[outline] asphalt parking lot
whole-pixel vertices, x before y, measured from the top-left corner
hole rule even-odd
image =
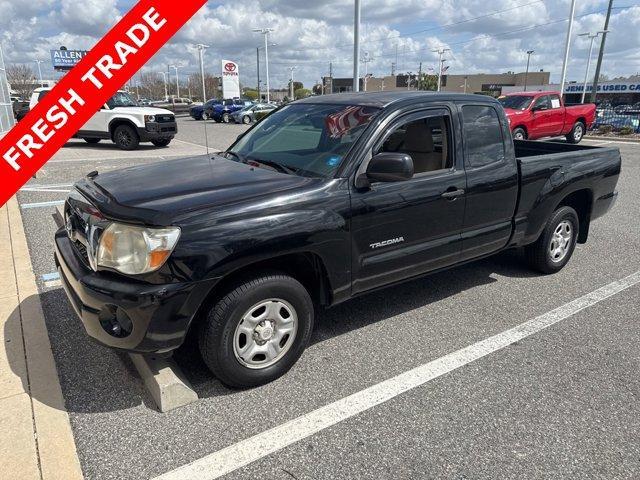
[[[37,277],[53,351],[84,475],[88,479],[150,479],[226,449],[250,449],[257,460],[250,463],[219,455],[230,469],[226,478],[301,479],[370,478],[640,478],[640,284],[636,284],[574,313],[545,329],[486,356],[334,423],[318,432],[287,443],[281,436],[294,433],[307,414],[540,316],[640,270],[640,144],[614,143],[623,153],[623,171],[618,185],[619,199],[613,211],[593,224],[588,244],[578,246],[569,266],[554,276],[535,275],[524,266],[520,252],[511,252],[358,298],[320,314],[311,345],[289,374],[266,386],[242,391],[228,389],[211,377],[196,353],[185,347],[175,357],[200,397],[198,402],[165,414],[157,412],[127,356],[89,342],[55,275],[52,244],[55,226],[50,214],[63,201],[74,180],[92,170],[102,171],[189,155],[204,155],[204,123],[181,117],[178,138],[167,148],[146,148],[124,154],[108,143],[91,146],[73,140],[45,166],[45,171],[18,193],[34,271]],[[246,126],[206,123],[210,149],[219,150],[231,143]],[[246,440],[284,424],[284,434],[268,433],[252,444]],[[215,473],[205,461],[200,478],[214,478]],[[284,448],[271,452],[281,442]]]

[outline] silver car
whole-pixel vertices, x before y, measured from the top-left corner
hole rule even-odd
[[[262,104],[257,104],[248,106],[241,110],[235,112],[231,114],[231,118],[235,123],[239,123],[250,124],[256,120],[256,114],[261,113],[268,113],[277,108],[277,105],[268,104],[264,104],[260,103]]]

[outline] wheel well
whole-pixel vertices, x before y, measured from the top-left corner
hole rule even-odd
[[[528,137],[528,132],[527,128],[523,125],[516,125],[512,130],[512,132],[519,128],[522,128],[520,129],[524,130],[526,136]]]
[[[581,117],[576,120],[576,123],[580,122],[581,123],[586,127],[586,122],[585,118]]]
[[[569,206],[573,208],[578,215],[579,221],[579,228],[578,243],[585,243],[587,240],[589,229],[593,196],[591,191],[587,189],[583,189],[574,192],[567,196],[558,204],[557,209],[563,206]]]
[[[214,287],[200,307],[195,317],[195,321],[203,316],[219,298],[229,290],[231,286],[247,278],[254,277],[259,271],[277,271],[288,275],[299,281],[308,291],[314,303],[321,305],[328,305],[331,301],[331,291],[329,279],[322,259],[314,253],[305,252],[284,255],[246,265],[229,273],[220,280]]]
[[[135,124],[131,121],[127,119],[114,119],[109,125],[109,132],[112,140],[113,142],[114,137],[114,133],[116,128],[121,125],[127,125],[133,128],[137,135],[137,128]]]

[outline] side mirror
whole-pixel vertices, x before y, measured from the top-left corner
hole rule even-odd
[[[382,152],[375,155],[370,161],[365,175],[358,179],[360,184],[355,186],[364,187],[368,181],[381,182],[392,182],[405,181],[411,179],[414,174],[414,166],[413,161],[410,155],[404,153],[390,152]]]

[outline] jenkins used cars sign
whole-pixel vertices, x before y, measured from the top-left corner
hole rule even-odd
[[[240,92],[239,71],[237,63],[229,60],[222,60],[222,81],[223,97],[226,99],[240,97]]]

